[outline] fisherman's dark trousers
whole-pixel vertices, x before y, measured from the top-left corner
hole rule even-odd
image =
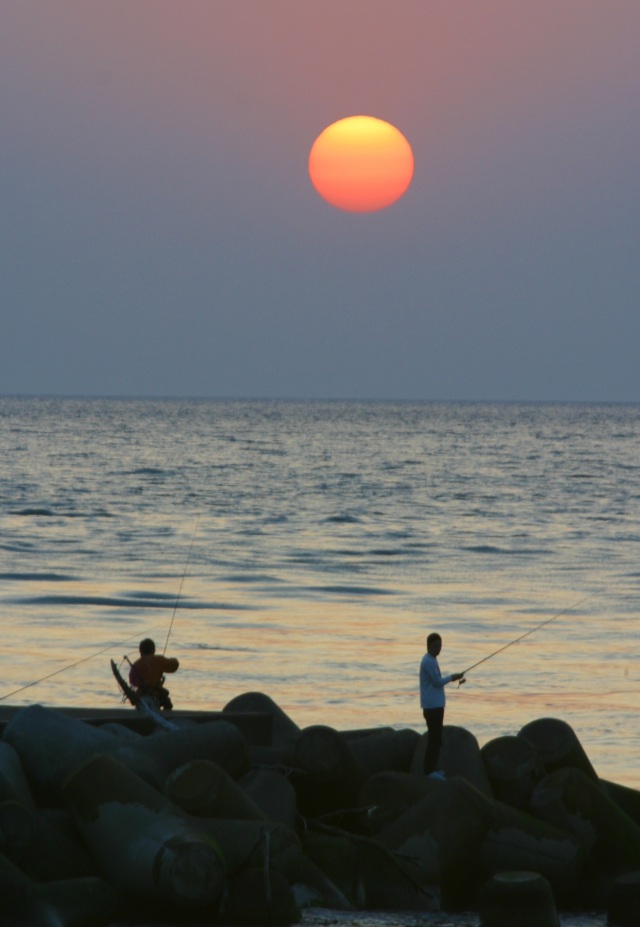
[[[442,739],[444,715],[444,707],[439,708],[426,709],[422,712],[426,722],[428,734],[427,745],[424,757],[424,774],[428,775],[436,770],[440,751],[442,743]]]

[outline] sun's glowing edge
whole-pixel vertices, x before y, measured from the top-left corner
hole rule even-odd
[[[406,137],[393,125],[376,117],[359,115],[342,119],[326,127],[315,140],[309,155],[309,173],[312,184],[320,196],[333,206],[347,211],[370,212],[387,207],[404,195],[413,178],[415,164],[412,149]]]

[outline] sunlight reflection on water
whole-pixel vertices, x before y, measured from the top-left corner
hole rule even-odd
[[[11,620],[5,622],[2,696],[40,678],[50,678],[11,697],[13,704],[119,706],[108,660],[135,654],[139,638],[151,635],[182,662],[170,685],[176,706],[218,709],[244,690],[266,691],[301,726],[322,722],[344,729],[384,725],[424,728],[417,698],[417,673],[427,631],[443,633],[442,671],[457,671],[470,666],[551,617],[554,621],[471,671],[466,687],[448,687],[447,723],[468,727],[482,743],[542,716],[562,717],[572,724],[601,776],[640,787],[640,747],[635,736],[640,677],[637,552],[640,520],[639,407],[352,403],[246,403],[0,400],[0,432],[1,600]]]

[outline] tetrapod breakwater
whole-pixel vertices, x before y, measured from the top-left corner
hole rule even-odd
[[[640,792],[599,778],[573,729],[560,718],[541,718],[525,724],[517,734],[500,736],[480,747],[472,731],[446,724],[441,760],[445,779],[426,778],[421,770],[428,735],[411,729],[377,728],[343,732],[321,724],[301,729],[269,695],[251,691],[235,698],[219,712],[172,712],[173,730],[160,729],[133,709],[117,713],[54,709],[40,705],[4,710],[0,748],[0,922],[8,927],[98,927],[126,917],[180,924],[286,925],[297,922],[305,908],[433,913],[477,910],[483,927],[557,927],[559,911],[606,910],[610,927],[640,923]]]

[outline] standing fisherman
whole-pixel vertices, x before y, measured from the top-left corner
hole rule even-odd
[[[132,666],[129,675],[129,682],[136,688],[140,695],[150,694],[157,702],[160,708],[168,710],[173,707],[168,690],[163,686],[165,673],[175,673],[179,667],[179,662],[177,658],[169,658],[155,653],[155,643],[152,639],[148,638],[141,641],[139,645],[140,656]]]
[[[464,680],[464,673],[456,673],[442,677],[437,659],[442,647],[442,637],[435,632],[428,635],[426,642],[427,650],[421,661],[420,670],[420,701],[428,732],[428,740],[424,758],[424,774],[433,778],[444,778],[444,774],[436,769],[442,742],[442,736],[445,706],[445,695],[444,686],[453,681]]]

